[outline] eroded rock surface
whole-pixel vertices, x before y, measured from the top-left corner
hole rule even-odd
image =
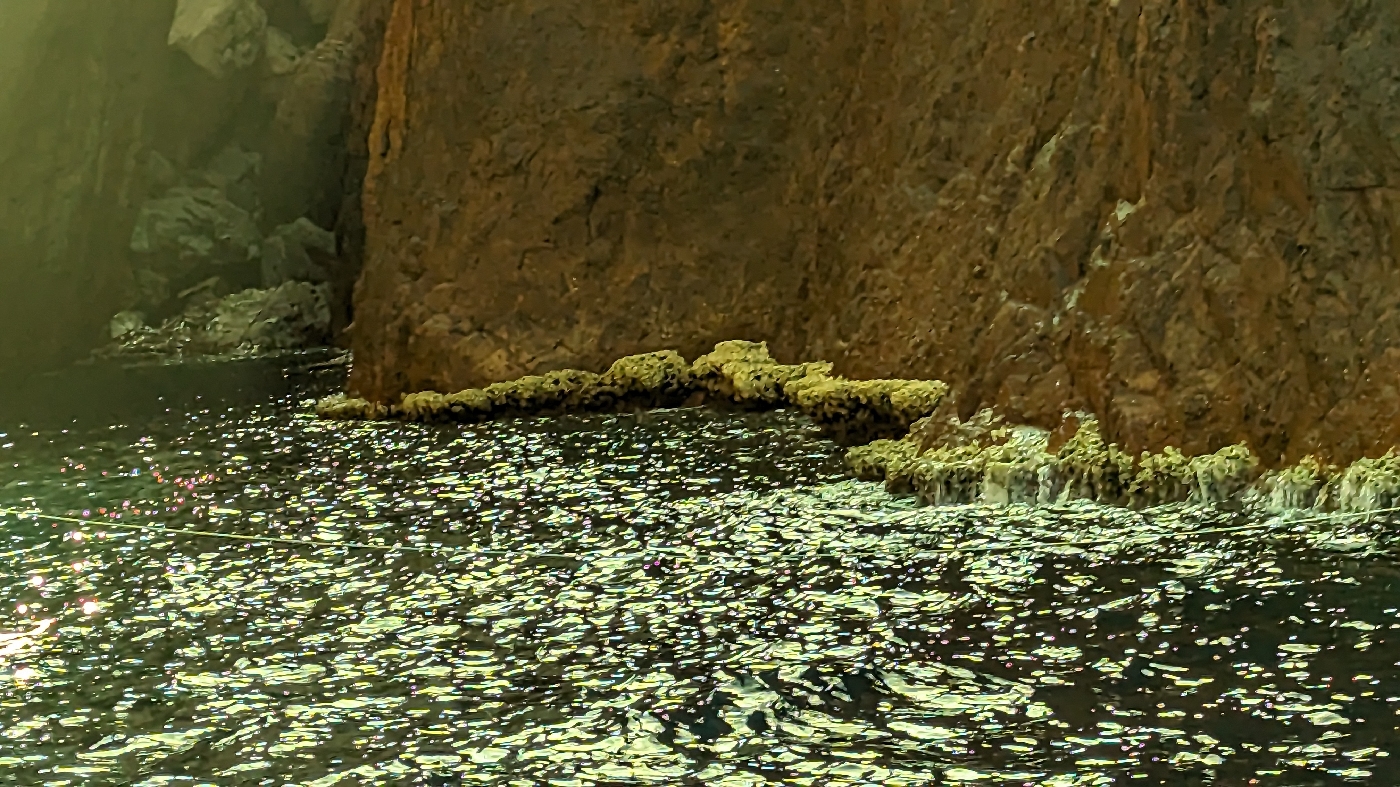
[[[228,295],[261,284],[261,245],[279,227],[302,219],[349,236],[348,254],[323,255],[338,329],[348,322],[349,294],[359,261],[359,194],[368,128],[361,91],[373,90],[373,68],[388,0],[317,2],[290,0],[155,0],[135,3],[69,1],[0,3],[0,337],[0,370],[29,373],[79,358],[111,340],[113,315],[124,315],[119,327],[130,329],[135,312],[151,327],[183,314],[196,294],[189,291],[212,276],[222,280],[206,292]]]
[[[170,45],[181,49],[198,65],[216,77],[222,77],[255,64],[263,53],[268,19],[266,11],[256,0],[179,0],[168,38]]]
[[[143,315],[127,311],[117,315],[112,322],[113,343],[99,350],[99,356],[152,356],[169,359],[203,356],[253,355],[284,350],[306,349],[324,346],[330,339],[330,317],[327,288],[323,285],[291,281],[270,289],[248,289],[220,296],[208,289],[190,294],[188,303],[180,313],[155,326],[146,326]]]
[[[1132,454],[1170,445],[1199,456],[1245,441],[1269,467],[1319,452],[1337,463],[1382,453],[1400,441],[1400,269],[1400,5],[1249,0],[1222,6],[1119,0],[869,3],[856,0],[591,3],[543,0],[522,15],[513,5],[397,0],[386,39],[365,201],[368,263],[358,302],[354,390],[385,402],[418,389],[456,390],[566,367],[601,371],[611,358],[670,346],[690,355],[729,335],[767,340],[783,357],[826,357],[847,376],[945,379],[958,393],[963,418],[991,405],[1014,421],[1052,428],[1066,409],[1098,412],[1103,436]]]

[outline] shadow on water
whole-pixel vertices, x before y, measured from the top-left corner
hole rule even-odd
[[[250,406],[296,394],[313,397],[331,392],[344,380],[345,366],[333,355],[323,350],[268,357],[168,362],[103,359],[38,374],[12,374],[0,388],[0,430],[22,426],[45,428],[99,426],[121,422],[142,422],[172,413]]]

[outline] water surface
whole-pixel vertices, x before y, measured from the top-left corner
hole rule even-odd
[[[124,422],[0,428],[0,505],[71,516],[82,524],[5,517],[0,539],[0,781],[20,785],[235,785],[1010,784],[1014,785],[1398,783],[1392,756],[1400,698],[1396,562],[1385,554],[1382,523],[1304,527],[1276,522],[1254,531],[1209,532],[1262,522],[1236,513],[1168,509],[1141,514],[1100,508],[919,510],[842,476],[838,449],[797,416],[721,414],[698,410],[448,427],[322,423],[308,416],[304,390],[199,410],[123,414]],[[120,525],[311,540],[311,545],[253,543]]]

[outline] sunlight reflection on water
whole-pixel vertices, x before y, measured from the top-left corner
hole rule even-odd
[[[842,480],[836,447],[788,414],[730,415],[688,411],[443,428],[317,422],[286,404],[175,418],[155,428],[9,434],[0,483],[9,504],[92,518],[91,527],[7,520],[0,603],[0,775],[13,784],[904,784],[953,783],[1067,785],[1182,783],[1184,777],[1267,784],[1396,781],[1389,755],[1400,691],[1388,632],[1400,624],[1388,600],[1397,565],[1387,558],[1322,551],[1248,534],[1199,535],[1231,515],[1171,508],[1144,515],[1100,508],[915,510],[876,487]],[[112,530],[114,521],[318,540],[318,546],[265,545]],[[949,554],[951,546],[1102,540],[1110,543]],[[452,548],[440,554],[347,550],[346,543]],[[1172,535],[1149,545],[1122,544],[1148,530]]]

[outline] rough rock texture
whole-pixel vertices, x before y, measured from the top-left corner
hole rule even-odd
[[[1170,445],[1201,455],[1244,440],[1270,466],[1318,451],[1338,462],[1384,453],[1400,436],[1400,7],[1392,3],[1249,0],[1228,4],[1130,0],[874,2],[870,0],[492,1],[396,0],[377,77],[378,105],[365,192],[366,270],[358,291],[353,390],[384,401],[417,389],[455,390],[565,366],[601,370],[610,358],[672,345],[687,354],[728,335],[768,340],[781,357],[830,357],[847,376],[942,378],[958,392],[963,417],[991,405],[1015,420],[1051,427],[1066,408],[1098,412],[1105,436],[1131,452]]]
[[[301,54],[270,62],[263,43],[237,51],[258,52],[261,59],[216,77],[190,57],[203,51],[170,45],[172,31],[181,35],[189,16],[176,20],[177,0],[114,3],[107,0],[0,2],[0,338],[0,372],[29,372],[79,357],[110,340],[112,315],[137,309],[158,323],[183,309],[182,282],[171,278],[162,261],[172,248],[132,250],[133,234],[144,210],[176,189],[214,190],[257,223],[257,232],[237,234],[264,238],[276,227],[306,216],[321,227],[358,227],[358,191],[365,157],[345,136],[367,138],[368,121],[350,104],[364,88],[353,80],[366,57],[375,58],[388,0],[345,0],[306,7],[298,0],[184,3],[185,9],[228,5],[256,18],[255,4]],[[357,274],[358,254],[338,254],[332,298],[338,326],[347,322],[350,283]],[[182,233],[190,243],[219,247],[231,240],[211,233],[218,222],[203,222],[204,232]],[[255,261],[225,289],[255,285],[260,275]],[[342,222],[341,204],[348,204],[355,216]],[[310,15],[335,12],[319,23]],[[213,212],[226,216],[227,203]]]
[[[323,283],[330,280],[330,267],[325,261],[334,260],[336,253],[336,240],[334,234],[317,226],[305,217],[279,228],[263,242],[261,275],[263,288],[275,288],[288,281],[301,281]]]
[[[222,269],[252,269],[256,267],[262,239],[256,223],[247,211],[231,202],[218,189],[176,187],[159,198],[147,201],[138,214],[131,241],[131,250],[144,259],[146,266],[178,281],[181,288]]]
[[[287,282],[273,289],[248,289],[219,297],[211,292],[193,293],[183,311],[155,326],[145,326],[144,315],[127,311],[113,317],[111,328],[113,343],[97,350],[101,356],[156,356],[163,359],[203,356],[247,355],[324,346],[330,337],[330,317],[325,286],[302,282]]]
[[[220,78],[253,65],[263,53],[268,19],[266,11],[256,0],[178,0],[175,17],[168,35],[169,44],[182,50],[198,65],[214,76]]]
[[[603,374],[579,370],[557,370],[448,394],[430,390],[407,394],[391,405],[338,394],[319,403],[316,411],[324,418],[340,420],[378,420],[394,418],[422,422],[473,422],[497,418],[585,412],[627,411],[670,406],[710,404],[748,409],[795,408],[812,418],[834,438],[853,443],[907,433],[912,425],[935,412],[948,389],[937,381],[899,380],[854,381],[830,375],[831,364],[822,362],[786,366],[772,358],[766,344],[728,340],[692,363],[673,350],[628,356],[613,362]]]

